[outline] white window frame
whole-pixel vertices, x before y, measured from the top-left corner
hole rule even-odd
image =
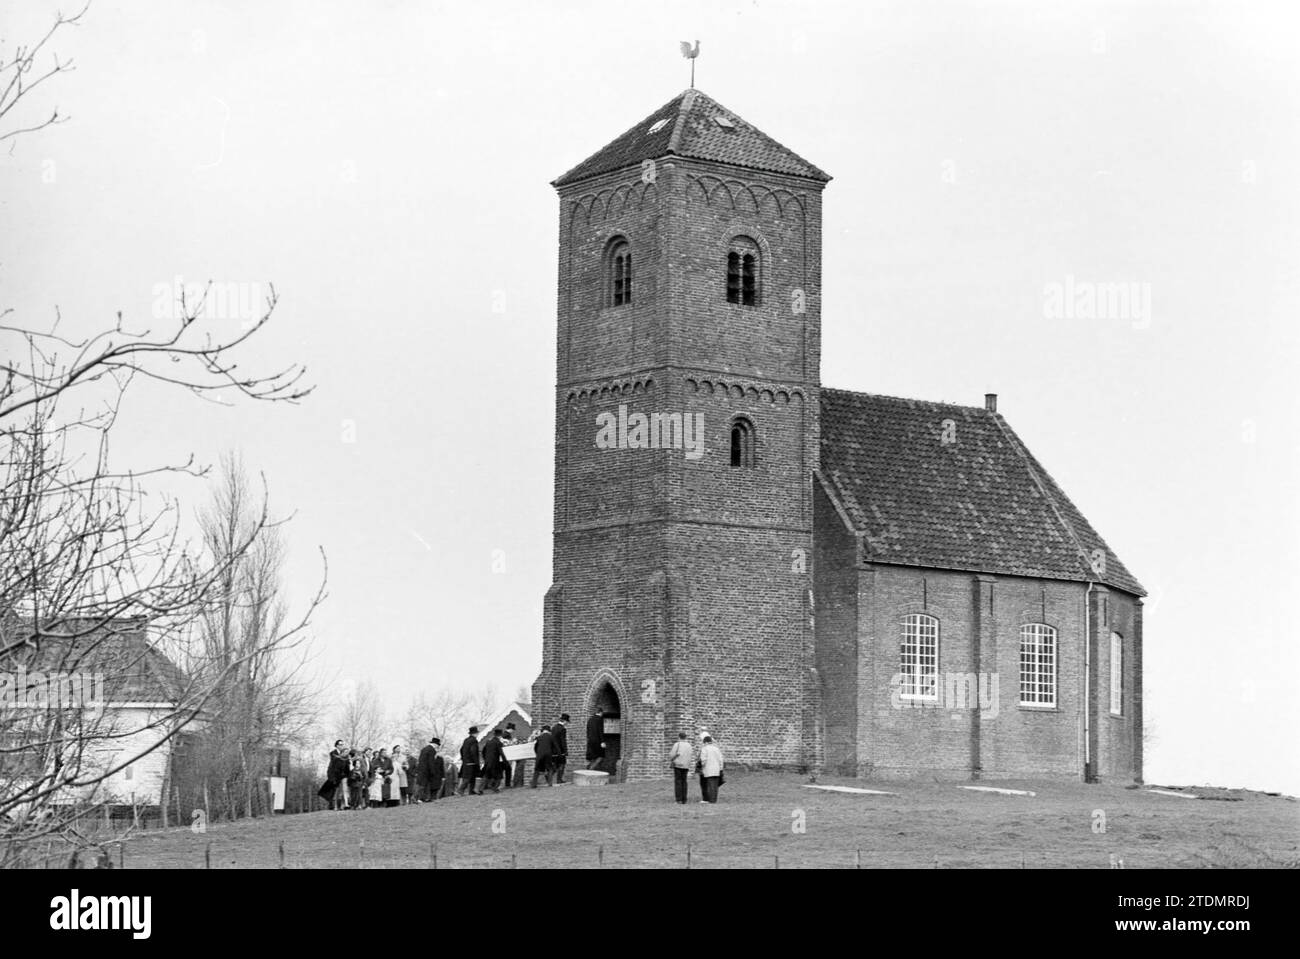
[[[1031,623],[1020,626],[1020,706],[1051,708],[1057,707],[1057,630],[1049,625],[1040,623]]]
[[[939,693],[939,619],[925,614],[914,613],[903,616],[900,643],[900,698],[913,701],[937,702]]]
[[[1123,716],[1123,638],[1119,633],[1111,631],[1110,663],[1110,714],[1114,716]]]

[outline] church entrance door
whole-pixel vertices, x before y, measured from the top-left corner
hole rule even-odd
[[[595,691],[590,710],[600,709],[604,716],[604,738],[605,748],[603,758],[596,768],[609,774],[611,781],[617,781],[622,749],[622,727],[621,706],[617,692],[611,684],[606,682]]]

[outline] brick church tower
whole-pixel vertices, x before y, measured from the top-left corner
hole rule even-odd
[[[537,724],[572,713],[571,761],[582,758],[585,719],[600,707],[620,777],[665,776],[665,756],[679,733],[716,732],[731,762],[791,766],[815,763],[820,749],[812,594],[813,476],[819,464],[821,193],[830,177],[694,88],[684,92],[553,183],[560,197],[553,580],[545,601],[542,669],[532,691]]]

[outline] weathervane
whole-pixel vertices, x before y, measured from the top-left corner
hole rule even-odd
[[[695,59],[699,56],[700,42],[697,38],[693,48],[689,42],[685,41],[680,41],[680,47],[682,55],[691,61],[691,76],[690,87],[694,89]]]

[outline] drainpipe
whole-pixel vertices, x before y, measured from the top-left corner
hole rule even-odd
[[[1094,582],[1089,579],[1085,596],[1085,649],[1084,726],[1085,782],[1090,781],[1092,777],[1090,744],[1091,708],[1091,670],[1090,663],[1091,633],[1090,598],[1095,586]]]

